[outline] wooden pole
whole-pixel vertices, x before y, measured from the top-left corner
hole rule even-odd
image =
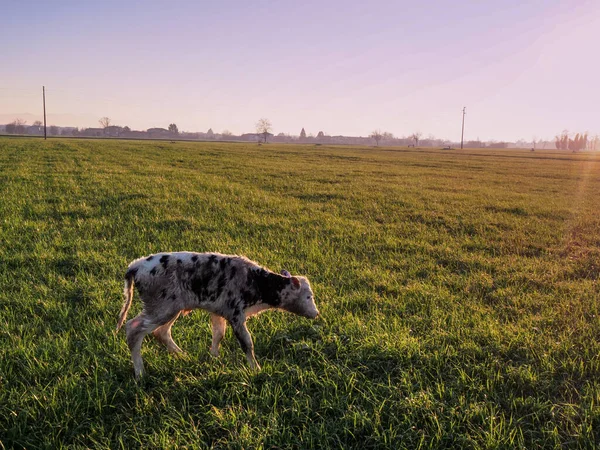
[[[44,138],[46,141],[47,137],[46,116],[45,94],[45,86],[43,86],[43,105],[44,123]]]
[[[464,131],[464,123],[466,111],[466,107],[463,107],[462,127],[461,138],[461,149],[463,149]]]

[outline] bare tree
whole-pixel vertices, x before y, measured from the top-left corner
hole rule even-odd
[[[419,139],[421,138],[422,134],[421,132],[415,132],[409,137],[414,140],[414,145],[415,147],[418,146]]]
[[[226,129],[221,132],[222,137],[227,138],[229,138],[234,135],[233,134],[232,132]]]
[[[12,122],[6,125],[5,131],[10,134],[23,134],[25,133],[25,129],[26,121],[19,118],[17,118]]]
[[[174,123],[170,123],[168,127],[169,132],[170,132],[176,135],[180,133],[179,132],[177,125]]]
[[[377,129],[372,132],[369,137],[374,139],[376,141],[376,145],[379,146],[379,141],[383,138],[383,134],[381,130],[379,129]]]
[[[110,126],[111,124],[111,119],[108,117],[102,117],[100,120],[99,118],[99,122],[102,127],[102,128],[106,128]]]
[[[36,126],[38,127],[43,125],[41,121],[39,120],[37,120],[33,122],[32,126]]]
[[[267,138],[270,133],[272,129],[272,125],[270,121],[266,118],[262,118],[257,122],[256,127],[257,134],[261,135],[263,136],[263,140],[266,144]]]

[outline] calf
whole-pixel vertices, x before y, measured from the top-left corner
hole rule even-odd
[[[126,339],[131,352],[136,379],[144,374],[143,362],[140,351],[144,336],[150,332],[172,352],[177,353],[182,351],[171,338],[171,327],[182,311],[186,313],[193,309],[202,308],[210,313],[212,329],[212,342],[210,353],[215,357],[219,355],[219,344],[225,333],[226,323],[230,324],[251,368],[259,370],[260,366],[255,359],[252,338],[246,326],[246,318],[268,309],[282,309],[314,320],[318,314],[309,282],[305,277],[291,276],[286,270],[280,275],[267,270],[243,256],[227,255],[212,253],[175,252],[155,254],[135,260],[129,265],[125,277],[124,300],[117,326],[117,333],[122,326],[132,302],[134,286],[136,287],[143,303],[143,309],[140,314],[126,323]]]

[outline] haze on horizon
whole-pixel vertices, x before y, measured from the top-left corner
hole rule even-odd
[[[142,129],[176,123],[181,131],[229,130],[236,134],[253,131],[257,119],[267,116],[273,124],[273,132],[298,134],[303,126],[307,132],[365,136],[376,128],[402,136],[417,131],[452,140],[460,138],[461,109],[467,107],[466,139],[507,140],[539,138],[550,139],[565,128],[573,132],[600,133],[600,61],[596,53],[600,23],[600,2],[585,0],[466,1],[326,1],[277,1],[167,2],[154,0],[143,2],[9,2],[3,5],[2,49],[0,53],[0,115],[41,114],[41,86],[46,85],[49,122],[55,117],[70,123],[53,123],[62,126],[98,127],[98,117],[109,116],[114,124]]]

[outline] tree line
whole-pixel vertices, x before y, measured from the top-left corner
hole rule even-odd
[[[307,134],[303,127],[298,136],[282,133],[276,135],[272,134],[273,127],[271,121],[266,118],[259,119],[255,126],[256,133],[247,133],[237,136],[227,130],[217,134],[210,128],[206,133],[200,132],[181,132],[175,123],[169,124],[167,128],[152,128],[142,131],[133,130],[129,127],[113,125],[112,120],[108,117],[102,117],[98,121],[101,128],[60,127],[53,125],[48,126],[48,135],[55,136],[133,138],[156,138],[203,139],[255,141],[266,143],[270,141],[282,143],[308,143],[369,145],[369,140],[377,146],[381,143],[390,146],[403,146],[416,147],[420,145],[427,147],[449,147],[454,144],[446,140],[438,139],[431,135],[423,139],[420,130],[403,137],[396,137],[393,133],[377,129],[371,132],[368,137],[342,136],[331,136],[320,130],[317,135]],[[588,132],[572,135],[567,129],[560,134],[555,136],[554,142],[539,140],[534,137],[531,143],[520,140],[514,143],[491,141],[485,142],[478,140],[465,141],[465,148],[495,148],[526,147],[530,144],[534,150],[537,144],[542,144],[543,148],[554,145],[556,149],[577,152],[585,150],[600,151],[600,135],[590,136]],[[43,124],[39,120],[28,126],[25,120],[17,118],[4,126],[4,132],[8,134],[22,134],[39,135],[43,134]]]
[[[573,152],[577,152],[588,149],[593,151],[600,150],[600,136],[597,135],[590,138],[587,132],[583,133],[576,133],[574,137],[570,138],[568,130],[564,130],[560,135],[555,136],[555,145],[558,150],[569,150]]]

